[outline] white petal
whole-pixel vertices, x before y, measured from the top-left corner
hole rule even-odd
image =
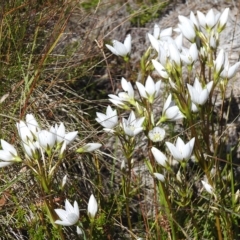
[[[155,24],[154,27],[154,31],[153,35],[155,39],[158,39],[160,35],[160,29],[159,25]]]
[[[212,28],[215,24],[216,23],[215,20],[215,15],[213,11],[213,9],[210,9],[206,15],[206,23],[209,28]]]
[[[221,15],[219,19],[219,24],[218,28],[223,29],[226,24],[228,19],[229,9],[230,8],[226,8]]]
[[[146,82],[145,87],[146,91],[148,94],[148,95],[152,96],[155,92],[155,84],[152,78],[150,77],[152,76],[148,76]]]
[[[162,165],[164,168],[167,164],[167,158],[161,151],[154,147],[153,148],[152,146],[151,151],[154,157],[158,164]]]
[[[110,45],[106,44],[106,47],[114,54],[118,56],[119,55],[115,48]]]
[[[168,27],[170,28],[163,29],[160,34],[160,39],[165,38],[163,37],[168,37],[169,35],[169,38],[172,34],[172,27]]]
[[[153,173],[154,175],[159,181],[164,182],[165,180],[165,178],[163,174],[157,173]]]
[[[181,153],[172,143],[168,142],[166,142],[166,144],[174,159],[178,161],[182,161],[183,159],[183,157]]]
[[[0,160],[7,161],[14,161],[14,157],[10,152],[2,150],[0,150]]]
[[[131,36],[132,35],[128,34],[124,42],[124,47],[125,45],[128,54],[130,54],[131,50]]]
[[[169,78],[169,76],[165,69],[162,65],[162,64],[157,61],[153,59],[152,62],[154,66],[154,67],[158,73],[159,73],[161,77],[165,78]]]
[[[64,138],[67,144],[67,145],[71,143],[73,141],[75,141],[73,140],[77,137],[78,131],[73,131],[75,132],[70,132],[65,135],[65,138]]]
[[[98,208],[97,202],[93,194],[90,196],[90,198],[88,204],[88,214],[93,218],[94,218],[97,212]]]
[[[197,10],[197,15],[200,25],[205,28],[206,26],[206,21],[205,16],[202,12],[198,11]]]
[[[147,97],[146,93],[145,88],[140,82],[136,82],[137,87],[141,96],[141,97],[146,98],[147,98]]]
[[[128,52],[126,48],[123,43],[120,42],[116,40],[113,40],[113,46],[117,52],[118,54],[119,55],[124,57],[125,56],[129,53]]]
[[[0,168],[8,166],[14,163],[15,162],[0,162]]]
[[[17,156],[17,152],[16,149],[12,146],[14,145],[9,144],[9,143],[2,139],[1,140],[1,145],[3,149],[4,150],[10,152],[12,155]]]
[[[149,39],[153,48],[159,53],[159,42],[153,35],[149,34],[148,35]]]
[[[167,99],[165,103],[164,102],[163,112],[165,112],[170,105],[172,101],[172,95],[170,94]]]

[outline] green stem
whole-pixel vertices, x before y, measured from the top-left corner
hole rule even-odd
[[[164,185],[164,183],[160,182],[159,187],[160,198],[163,200],[161,202],[163,203],[164,207],[165,210],[171,227],[172,236],[172,240],[176,240],[177,238],[176,227],[173,219],[174,219],[172,210],[171,205],[169,201],[166,189]]]

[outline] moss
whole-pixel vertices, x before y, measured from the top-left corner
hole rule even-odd
[[[88,0],[84,2],[81,4],[81,7],[86,10],[92,10],[93,9],[98,5],[99,1],[100,0]]]
[[[137,1],[137,10],[135,10],[129,5],[127,6],[127,10],[132,16],[130,19],[132,26],[137,27],[141,27],[145,26],[145,24],[153,20],[154,19],[158,18],[162,11],[167,7],[169,3],[165,1],[161,3],[155,0],[151,0],[147,2],[140,0],[142,1]]]

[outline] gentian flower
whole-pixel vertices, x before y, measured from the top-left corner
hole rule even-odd
[[[160,75],[162,77],[166,79],[170,78],[169,77],[169,76],[166,70],[161,63],[153,59],[152,62],[153,65],[156,70]]]
[[[78,133],[77,131],[66,133],[65,131],[65,127],[63,123],[60,123],[60,125],[55,124],[55,125],[54,129],[55,127],[56,140],[57,144],[61,146],[62,142],[65,141],[67,145],[71,143],[76,138]]]
[[[161,81],[154,83],[153,79],[152,79],[150,75],[147,79],[144,87],[140,82],[136,82],[137,87],[141,96],[142,97],[148,99],[149,102],[152,103],[153,103],[154,99],[158,97],[159,95],[161,83]]]
[[[20,120],[19,123],[16,123],[17,128],[18,132],[19,135],[22,141],[22,142],[27,143],[29,141],[33,141],[34,137],[32,133],[29,128],[24,121]]]
[[[224,67],[225,60],[225,56],[224,51],[225,50],[221,49],[217,56],[216,60],[214,62],[214,73],[218,76],[222,71]]]
[[[157,173],[153,173],[154,175],[159,181],[164,182],[165,180],[165,178],[163,174]]]
[[[162,40],[164,39],[172,36],[172,27],[167,28],[162,30],[160,29],[159,25],[155,24],[154,26],[154,30],[153,34],[154,38],[158,40]]]
[[[24,143],[24,141],[22,145],[28,158],[33,159],[38,159],[40,155],[40,146],[38,141],[29,141],[28,143]]]
[[[169,54],[171,59],[174,64],[174,66],[180,67],[181,65],[181,60],[179,51],[175,43],[169,43],[168,47],[169,49]]]
[[[191,45],[189,49],[184,48],[182,49],[182,53],[180,55],[181,59],[185,64],[189,66],[193,64],[198,58],[198,52],[196,43],[195,43],[191,44]]]
[[[235,76],[236,73],[240,65],[240,62],[235,63],[234,65],[230,66],[228,58],[228,56],[229,55],[225,54],[225,61],[223,70],[220,75],[221,78],[230,79]]]
[[[167,99],[163,107],[162,116],[157,124],[157,126],[159,122],[170,121],[176,121],[176,120],[184,118],[184,116],[179,109],[178,106],[176,106],[172,100],[172,95],[170,94]]]
[[[211,8],[205,16],[202,12],[198,11],[197,10],[197,15],[199,22],[200,26],[204,28],[205,29],[210,31],[217,23],[219,19],[220,14],[216,14],[216,15],[214,14],[213,9],[212,10]]]
[[[101,113],[97,112],[97,118],[95,120],[104,127],[105,130],[110,131],[118,124],[118,118],[117,111],[112,109],[109,105],[106,110],[106,114]]]
[[[61,220],[59,220],[55,221],[55,223],[60,225],[67,226],[71,226],[77,223],[79,219],[79,209],[78,205],[76,201],[74,201],[74,205],[73,207],[67,199],[66,198],[65,205],[65,210],[61,209],[55,209],[55,211]]]
[[[187,85],[192,102],[197,105],[201,105],[205,104],[208,98],[211,91],[213,85],[213,81],[209,82],[204,89],[203,87],[202,87],[200,82],[199,82],[198,78],[195,78],[195,81],[193,86],[192,86],[188,84]]]
[[[33,115],[34,114],[27,114],[26,117],[26,124],[29,129],[34,136],[37,137],[37,133],[41,130],[40,129],[39,125],[37,121]]]
[[[136,119],[135,115],[133,111],[131,111],[131,112],[128,119],[123,118],[122,121],[122,126],[125,133],[127,135],[131,137],[133,137],[135,136],[143,130],[142,124],[143,124],[145,118],[143,117]]]
[[[226,8],[221,15],[218,22],[217,29],[217,30],[219,33],[222,32],[226,25],[228,19],[229,9],[230,8]]]
[[[183,140],[179,137],[178,137],[176,142],[176,146],[175,146],[171,143],[170,142],[166,142],[166,144],[174,159],[180,162],[184,160],[187,161],[191,157],[194,145],[195,139],[196,138],[192,138],[187,144],[184,144]]]
[[[0,150],[0,160],[4,161],[2,162],[0,162],[0,168],[3,167],[13,164],[15,162],[20,162],[22,161],[20,157],[18,155],[16,150],[12,145],[5,141],[6,140],[1,139],[1,142],[2,150]]]
[[[162,128],[158,127],[154,127],[153,129],[149,131],[148,136],[151,141],[155,142],[159,142],[163,140],[165,136],[165,130]]]
[[[178,17],[180,24],[178,24],[178,26],[185,38],[189,40],[191,42],[195,42],[196,36],[196,34],[194,24],[192,21],[184,16],[179,15]]]
[[[41,147],[48,152],[52,149],[56,142],[56,135],[55,128],[52,127],[50,130],[50,131],[45,130],[41,130],[38,134],[38,140],[40,147]]]
[[[113,40],[113,46],[106,44],[106,47],[114,54],[118,56],[126,57],[130,54],[131,50],[131,36],[129,33],[124,41],[124,43],[122,43],[116,40]]]
[[[159,164],[164,167],[168,166],[167,165],[167,158],[161,151],[154,147],[153,148],[152,146],[151,151],[154,157],[158,164]]]
[[[98,205],[96,200],[93,194],[90,196],[90,198],[88,204],[88,216],[89,214],[90,218],[94,218],[96,214],[98,209]]]

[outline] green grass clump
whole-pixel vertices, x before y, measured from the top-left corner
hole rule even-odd
[[[127,6],[127,10],[129,13],[131,17],[130,16],[130,21],[133,27],[144,27],[146,23],[148,23],[154,20],[155,19],[159,18],[159,17],[165,8],[168,6],[169,2],[167,1],[160,2],[158,1],[153,0],[151,1],[136,1],[134,9],[133,8],[130,4]]]

